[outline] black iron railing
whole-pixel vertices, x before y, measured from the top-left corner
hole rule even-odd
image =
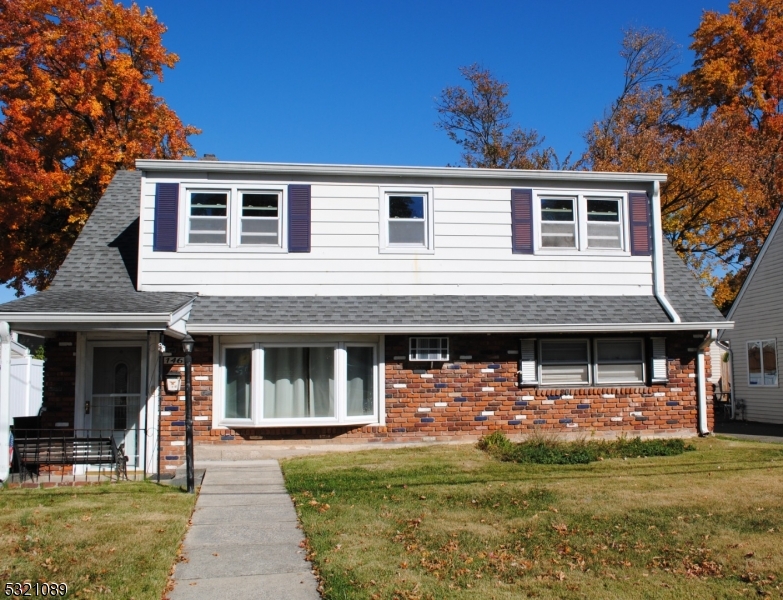
[[[147,431],[143,429],[120,430],[114,429],[15,428],[11,429],[13,437],[11,481],[54,482],[67,482],[113,480],[140,480],[146,477],[145,463]]]

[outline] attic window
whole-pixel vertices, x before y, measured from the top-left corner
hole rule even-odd
[[[448,337],[410,337],[409,360],[414,361],[449,361],[449,348]]]

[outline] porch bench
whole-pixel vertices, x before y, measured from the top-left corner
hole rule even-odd
[[[14,439],[14,452],[19,464],[21,473],[27,472],[32,476],[31,467],[39,467],[43,465],[113,465],[118,478],[127,480],[127,457],[124,452],[124,444],[117,445],[113,437],[61,437],[23,437]]]

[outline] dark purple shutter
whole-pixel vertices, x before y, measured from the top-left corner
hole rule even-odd
[[[177,246],[179,183],[157,183],[155,197],[153,251],[166,252],[176,252]]]
[[[646,193],[629,193],[630,232],[631,254],[639,256],[650,256],[652,252],[651,223],[650,203]]]
[[[309,253],[311,249],[311,185],[294,185],[288,186],[288,251]]]
[[[532,189],[511,189],[511,196],[512,228],[512,247],[513,253],[520,254],[532,254],[534,249],[533,240],[533,222]]]

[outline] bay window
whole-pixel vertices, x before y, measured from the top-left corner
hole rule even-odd
[[[370,423],[378,420],[378,380],[379,376],[377,343],[335,342],[292,343],[258,342],[240,347],[224,344],[221,355],[222,381],[222,416],[219,420],[229,425],[264,426],[311,425],[345,423]]]

